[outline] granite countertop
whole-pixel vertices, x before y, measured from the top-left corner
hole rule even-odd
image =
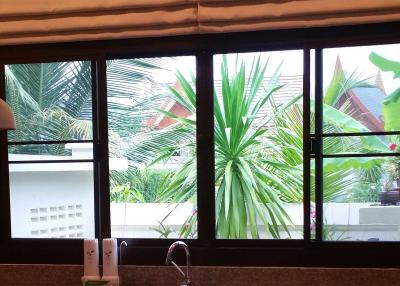
[[[310,268],[256,267],[192,267],[192,286],[211,286],[215,285],[222,286],[226,285],[233,286],[266,286],[270,285],[277,286],[295,285],[308,286],[316,285],[321,286],[341,285],[356,286],[375,285],[386,286],[400,285],[400,269],[376,269]],[[83,265],[0,265],[0,286],[11,286],[55,286],[82,286],[80,279],[83,274]],[[176,270],[171,267],[157,266],[121,266],[119,272],[122,286],[168,286],[178,285],[181,280]]]

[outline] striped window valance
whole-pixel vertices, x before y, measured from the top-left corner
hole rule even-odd
[[[262,1],[222,0],[70,0],[0,0],[0,45],[72,41],[175,35],[224,32],[328,26],[396,21],[400,20],[400,0],[337,0],[333,1],[321,0],[268,0]]]

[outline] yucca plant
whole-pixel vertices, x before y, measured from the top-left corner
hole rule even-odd
[[[282,87],[278,85],[279,77],[279,67],[268,82],[265,76],[267,65],[258,58],[251,64],[237,61],[233,73],[228,66],[228,58],[224,56],[221,68],[222,87],[220,91],[216,89],[214,94],[215,142],[216,226],[218,237],[223,238],[259,238],[259,225],[263,225],[265,231],[275,238],[280,238],[283,229],[286,237],[291,237],[288,226],[291,222],[282,202],[283,196],[301,196],[302,189],[301,166],[290,166],[277,159],[282,150],[274,148],[274,144],[268,137],[269,128],[267,123],[271,118],[265,120],[258,118],[260,110],[264,108],[275,92]],[[176,124],[152,133],[149,137],[156,140],[148,140],[135,150],[141,154],[157,152],[157,156],[152,163],[167,159],[179,150],[190,149],[192,155],[178,170],[169,174],[161,186],[159,201],[172,201],[176,203],[196,200],[196,186],[195,125],[195,117],[181,118],[170,112],[159,110],[163,114],[176,120]],[[170,88],[171,93],[176,101],[194,114],[196,110],[196,95],[192,84],[177,72],[177,79],[183,91]],[[190,228],[194,226],[197,214],[195,210],[182,227],[180,235],[184,237],[193,232]],[[275,115],[269,113],[269,118]]]
[[[219,95],[216,91],[214,99],[215,128],[216,176],[217,194],[216,199],[217,229],[219,238],[247,238],[249,230],[252,238],[259,238],[259,231],[257,225],[261,222],[272,237],[277,238],[281,236],[280,227],[286,232],[286,236],[290,237],[288,226],[291,221],[284,208],[281,197],[297,195],[302,192],[302,181],[298,166],[290,165],[282,159],[286,152],[294,152],[297,156],[300,150],[285,144],[273,146],[277,140],[287,140],[290,136],[284,126],[272,132],[273,127],[267,124],[278,110],[266,116],[265,124],[260,123],[259,111],[267,105],[275,92],[281,88],[279,84],[279,67],[275,71],[269,81],[264,80],[267,64],[262,63],[260,58],[255,59],[249,68],[244,62],[236,61],[233,74],[230,70],[227,59],[224,55],[221,67],[222,88]],[[273,133],[282,137],[269,138]],[[251,71],[246,74],[248,67]]]

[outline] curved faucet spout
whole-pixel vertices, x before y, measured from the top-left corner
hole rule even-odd
[[[182,275],[184,279],[182,285],[190,285],[190,254],[188,246],[182,241],[177,241],[173,243],[172,243],[168,250],[167,256],[166,257],[165,264],[168,265],[172,264]],[[184,249],[186,254],[186,274],[182,271],[180,267],[173,261],[172,260],[172,255],[176,247],[180,247]]]

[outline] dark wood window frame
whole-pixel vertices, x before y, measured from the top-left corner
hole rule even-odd
[[[8,46],[0,47],[0,98],[5,98],[5,82],[4,65],[9,64],[59,61],[92,60],[94,147],[95,199],[95,233],[99,239],[111,237],[108,171],[108,144],[106,88],[106,61],[110,59],[140,57],[195,55],[197,59],[197,81],[196,85],[198,98],[197,133],[198,158],[207,158],[198,160],[198,225],[199,237],[195,240],[188,240],[194,265],[281,266],[384,267],[400,267],[400,261],[397,257],[399,242],[370,242],[322,241],[322,147],[321,137],[322,109],[316,108],[316,151],[312,155],[310,151],[310,142],[314,135],[310,134],[309,122],[310,90],[310,49],[316,49],[315,77],[316,81],[316,105],[322,107],[322,49],[332,47],[400,43],[400,22],[391,23],[336,27],[220,34],[87,42]],[[215,222],[214,193],[201,190],[214,189],[213,98],[213,55],[218,53],[284,50],[300,49],[304,51],[304,77],[303,81],[305,114],[304,119],[304,240],[233,240],[215,239]],[[83,242],[78,239],[67,240],[59,239],[11,239],[7,146],[7,137],[2,131],[0,138],[0,250],[0,263],[68,263],[81,264],[83,260]],[[162,265],[168,246],[175,240],[167,239],[126,239],[129,245],[124,252],[124,264],[145,264]],[[317,170],[316,178],[317,228],[316,240],[310,238],[310,166],[309,161],[315,155]]]

